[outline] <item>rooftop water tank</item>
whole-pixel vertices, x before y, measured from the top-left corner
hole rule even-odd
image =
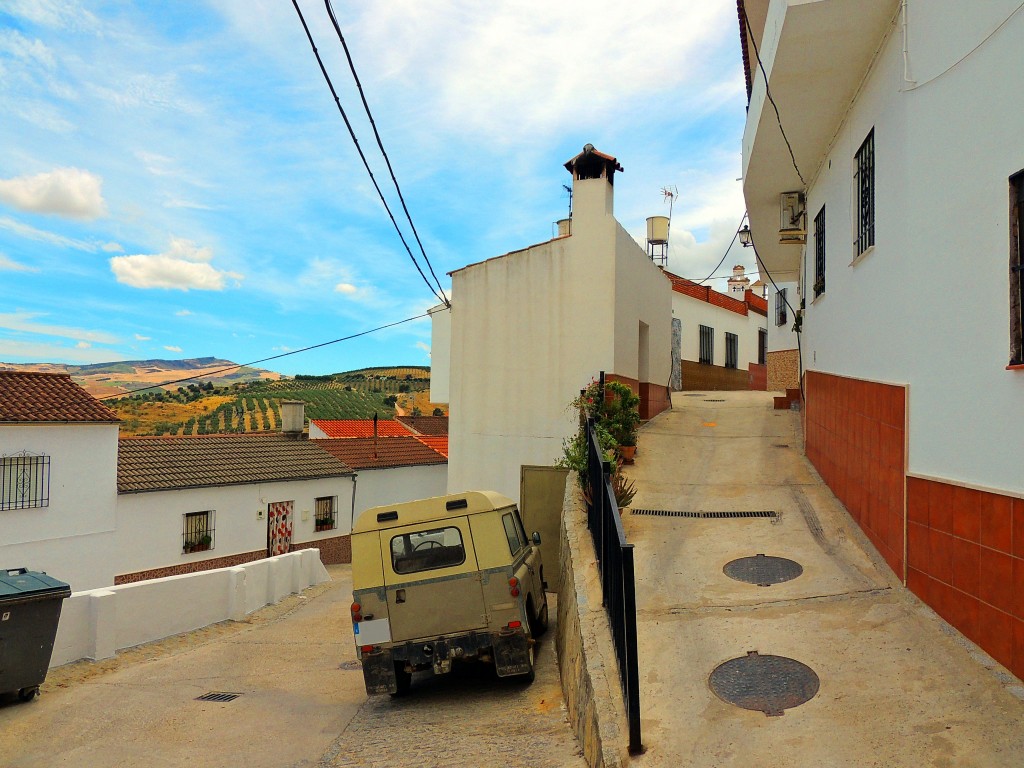
[[[647,219],[647,239],[648,243],[660,244],[668,242],[669,224],[669,218],[664,216],[652,216]]]

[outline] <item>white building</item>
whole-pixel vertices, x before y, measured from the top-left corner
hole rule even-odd
[[[1024,13],[1015,0],[968,3],[952,0],[741,0],[738,6],[750,105],[743,141],[744,192],[759,258],[778,284],[795,288],[790,305],[803,311],[801,332],[807,454],[898,576],[946,619],[1019,676],[1024,676],[1024,541],[1017,532],[1024,529],[1024,368],[1021,311],[1021,202],[1024,198],[1024,161],[1021,53]]]
[[[74,591],[112,585],[115,568],[115,525],[118,416],[71,381],[67,374],[0,371],[0,568],[28,567],[69,583]]]
[[[566,409],[570,400],[602,371],[632,386],[641,396],[641,415],[649,418],[668,406],[671,365],[671,287],[660,270],[613,216],[614,173],[622,170],[615,158],[588,147],[564,166],[573,176],[573,209],[570,234],[453,271],[451,312],[433,312],[434,346],[432,357],[432,398],[440,398],[445,378],[441,353],[450,337],[450,365],[448,376],[450,415],[449,492],[483,488],[519,498],[521,464],[549,465],[562,455],[562,440],[574,431],[577,417]]]

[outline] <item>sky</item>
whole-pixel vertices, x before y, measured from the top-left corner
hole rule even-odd
[[[3,0],[0,11],[0,362],[85,364],[121,360],[215,356],[245,364],[420,315],[438,302],[418,274],[376,195],[290,0],[93,0]],[[643,245],[646,216],[669,214],[663,188],[675,187],[668,269],[697,280],[714,272],[744,214],[740,177],[745,95],[735,4],[732,0],[567,1],[555,4],[531,0],[363,3],[335,0],[332,5],[425,252],[446,293],[453,269],[547,240],[568,209],[566,162],[588,143],[618,158],[625,171],[616,178],[615,218]],[[263,364],[284,374],[324,374],[375,365],[429,365],[430,320],[419,319],[371,334]],[[298,2],[355,133],[415,255],[422,258],[403,215],[324,2]],[[757,267],[737,242],[716,274],[726,275],[734,263]]]

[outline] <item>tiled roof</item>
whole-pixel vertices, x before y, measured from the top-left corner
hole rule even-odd
[[[313,441],[289,438],[279,433],[245,435],[217,435],[182,437],[145,437],[123,438],[119,441],[118,462],[118,493],[125,493],[323,478],[351,475],[352,469]]]
[[[448,457],[448,436],[417,435],[416,439],[441,454],[446,458]]]
[[[420,435],[441,436],[447,436],[449,420],[448,416],[397,416],[396,419]]]
[[[747,303],[721,293],[705,285],[700,285],[694,282],[678,276],[665,270],[664,274],[671,282],[673,291],[742,315],[748,315],[748,307]]]
[[[312,422],[330,438],[353,438],[372,437],[374,433],[373,419],[333,420],[325,420],[317,419]],[[408,436],[412,434],[410,429],[397,421],[378,419],[377,433],[379,437]]]
[[[0,422],[23,423],[27,422],[46,423],[88,422],[115,423],[120,420],[117,414],[73,382],[69,374],[11,371],[0,371]]]
[[[405,436],[381,438],[376,441],[372,438],[354,438],[310,441],[316,443],[341,461],[357,470],[425,465],[447,464],[447,457],[425,444],[423,438],[407,435]]]
[[[750,310],[767,317],[767,300],[751,290],[747,290],[745,294],[745,300]]]

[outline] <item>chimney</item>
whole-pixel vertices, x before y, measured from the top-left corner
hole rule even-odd
[[[573,175],[573,190],[572,195],[574,219],[587,218],[604,215],[614,215],[613,196],[614,172],[624,170],[614,157],[600,152],[588,143],[584,147],[582,152],[563,165]]]
[[[282,420],[281,428],[284,435],[292,439],[297,439],[302,435],[304,428],[304,401],[299,401],[292,400],[288,401],[282,401],[280,405]]]

